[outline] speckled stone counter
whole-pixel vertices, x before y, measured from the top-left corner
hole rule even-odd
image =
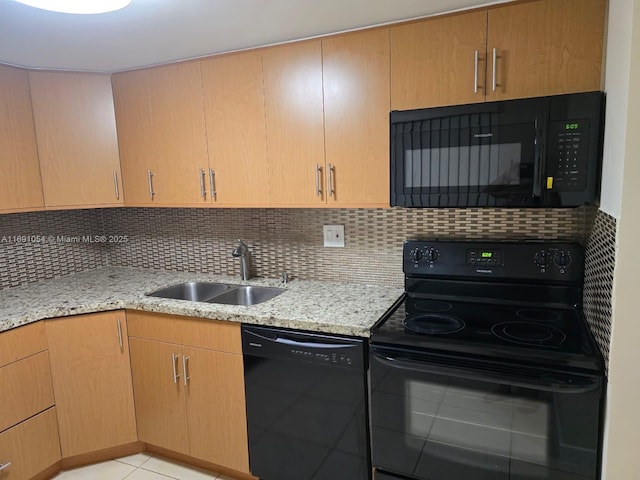
[[[402,293],[401,289],[386,287],[298,280],[293,280],[285,286],[273,279],[253,279],[243,283],[235,277],[115,267],[108,267],[0,291],[0,332],[43,319],[120,309],[130,309],[273,326],[363,337],[368,337],[372,326]],[[202,281],[282,287],[287,290],[282,294],[259,305],[241,306],[164,299],[144,295],[164,287],[188,281]]]

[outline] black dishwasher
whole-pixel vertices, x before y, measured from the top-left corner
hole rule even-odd
[[[366,480],[371,478],[366,399],[366,360],[364,339],[328,335],[274,328],[243,325],[242,334],[251,474],[264,480]]]

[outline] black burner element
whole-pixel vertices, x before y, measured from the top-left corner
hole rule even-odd
[[[416,333],[425,334],[449,334],[457,332],[461,330],[465,327],[465,323],[462,319],[450,315],[432,314],[420,314],[407,317],[404,322],[404,326],[409,330]]]
[[[566,339],[566,335],[560,330],[556,328],[529,322],[505,322],[494,325],[491,330],[493,334],[500,339],[511,342],[526,345],[535,345],[549,347],[558,347]]]
[[[414,309],[426,312],[435,313],[447,311],[452,308],[452,304],[447,302],[441,301],[434,301],[427,300],[423,301],[420,301],[415,304]]]
[[[554,311],[539,309],[521,309],[516,312],[516,315],[524,320],[536,322],[556,322],[562,318],[560,314]]]

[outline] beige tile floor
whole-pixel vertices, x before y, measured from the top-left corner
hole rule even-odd
[[[61,472],[51,480],[168,480],[172,479],[179,480],[234,480],[233,478],[203,470],[161,457],[146,453],[142,453],[134,455]]]

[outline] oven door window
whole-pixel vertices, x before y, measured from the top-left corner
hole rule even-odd
[[[464,369],[430,365],[409,357],[401,358],[373,349],[371,360],[372,455],[374,468],[422,480],[458,480],[463,479],[486,480],[591,480],[596,479],[600,381],[596,380],[590,387],[588,382],[578,389],[528,388],[510,381],[496,381],[495,371],[486,380],[481,369],[464,375]]]
[[[497,125],[459,126],[453,122],[430,120],[392,125],[392,171],[394,192],[403,196],[413,206],[481,206],[506,205],[516,202],[529,201],[533,193],[534,175],[536,158],[535,143],[536,132],[535,125],[530,123]]]

